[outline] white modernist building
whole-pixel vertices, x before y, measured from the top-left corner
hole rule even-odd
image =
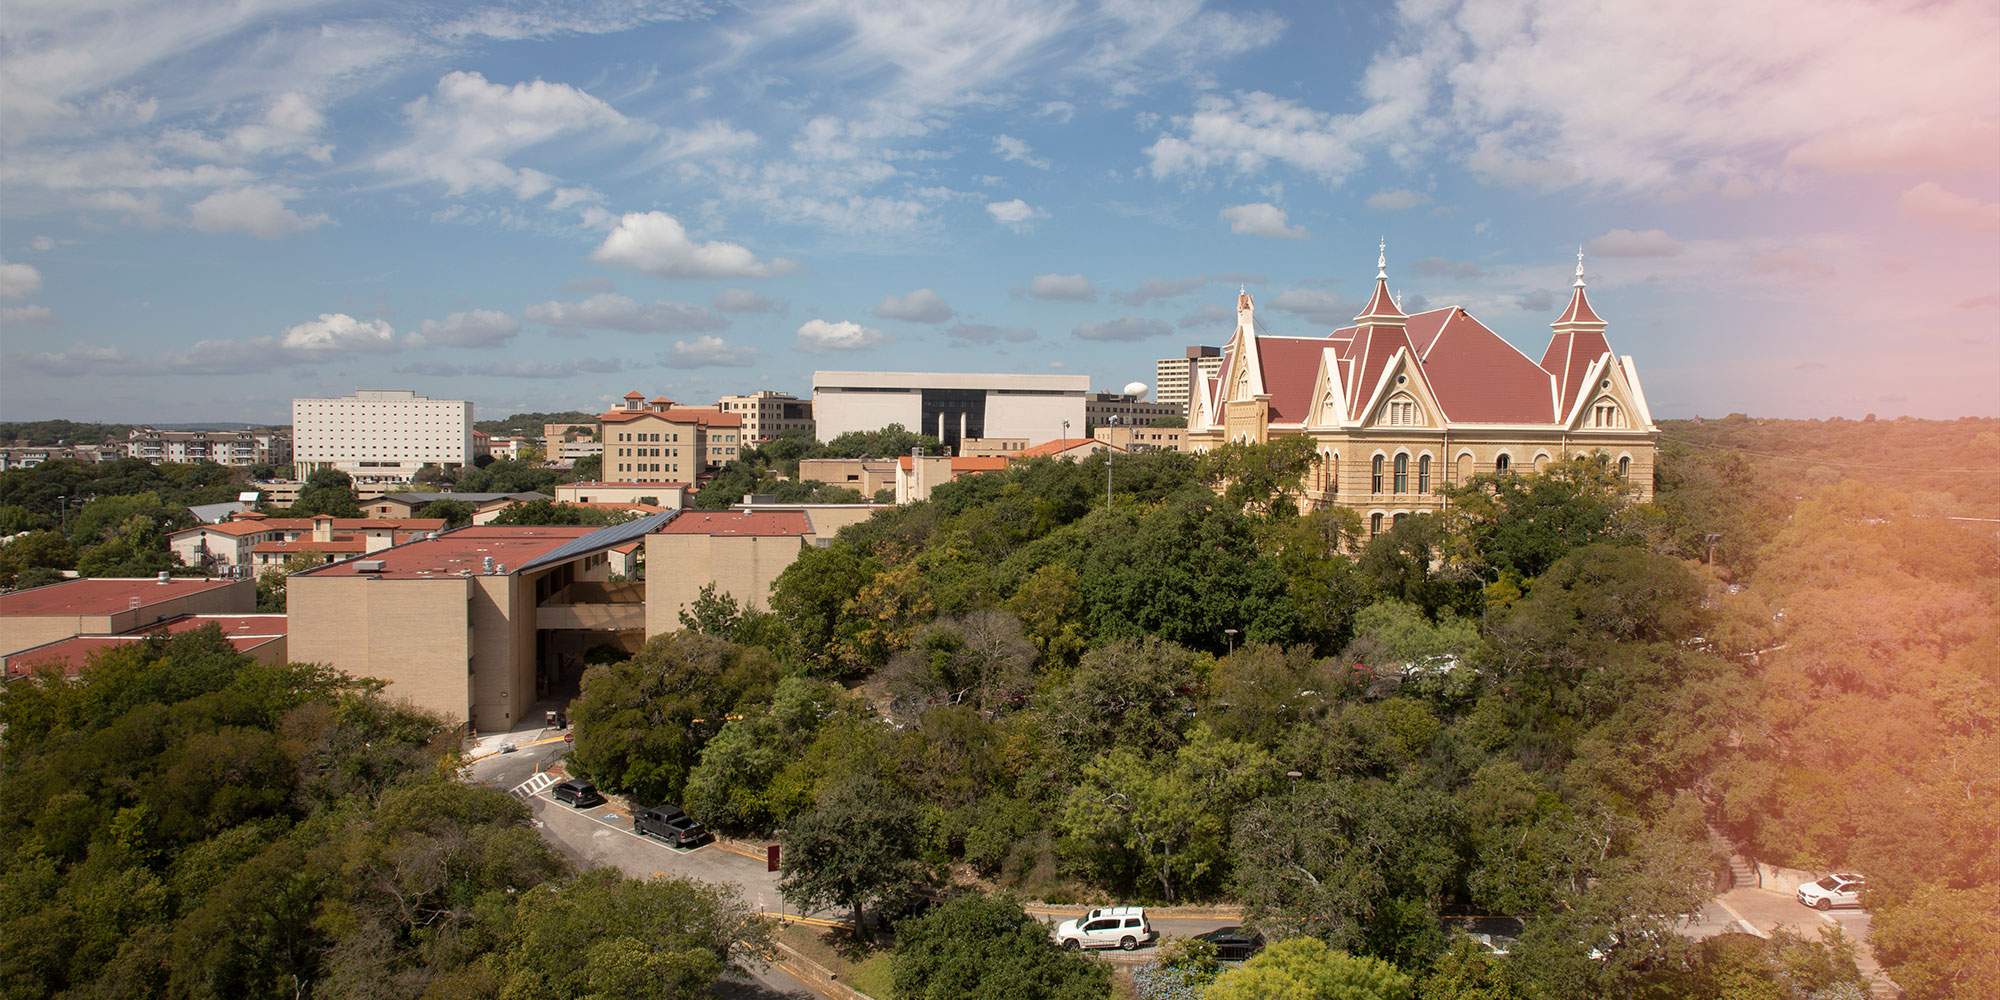
[[[847,432],[879,430],[893,424],[939,438],[956,454],[964,439],[1022,438],[1037,442],[1084,434],[1089,376],[1069,375],[821,371],[814,373],[812,407],[817,438],[825,442]]]
[[[410,480],[426,463],[446,468],[469,466],[474,460],[473,405],[469,401],[432,399],[409,390],[360,389],[352,396],[333,398],[298,398],[293,401],[293,447],[296,475],[303,480],[319,469],[332,468],[345,472],[359,481]]]

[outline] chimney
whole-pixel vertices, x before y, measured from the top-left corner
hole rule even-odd
[[[156,585],[166,585],[170,583],[171,575],[169,571],[159,571],[156,578]]]

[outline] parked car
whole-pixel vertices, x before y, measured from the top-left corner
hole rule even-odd
[[[1249,928],[1238,926],[1225,926],[1196,936],[1197,940],[1206,941],[1215,947],[1217,958],[1224,961],[1243,961],[1249,959],[1264,947],[1265,942],[1261,933]]]
[[[579,809],[587,808],[604,803],[605,799],[590,782],[579,779],[571,779],[555,785],[551,792],[551,798]]]
[[[1850,873],[1835,873],[1816,881],[1803,884],[1797,889],[1797,897],[1802,904],[1823,911],[1839,906],[1859,908],[1861,895],[1867,886],[1862,876]]]
[[[1157,933],[1151,928],[1143,907],[1126,906],[1094,909],[1083,916],[1060,923],[1054,933],[1056,942],[1066,949],[1118,947],[1128,952],[1157,939]]]
[[[650,835],[666,841],[675,846],[685,848],[697,846],[707,838],[708,834],[704,826],[672,804],[637,810],[633,816],[634,830],[641,835]]]

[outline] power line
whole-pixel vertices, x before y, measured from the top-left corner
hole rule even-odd
[[[1898,473],[1902,474],[1925,473],[1960,475],[2000,475],[2000,467],[1975,468],[1955,467],[1932,467],[1847,463],[1812,457],[1761,452],[1730,445],[1699,443],[1662,431],[1661,437],[1691,448],[1718,451],[1727,451],[1770,460],[1789,461],[1837,468]]]

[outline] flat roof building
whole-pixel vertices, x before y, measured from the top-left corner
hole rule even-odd
[[[114,635],[79,635],[57,640],[0,657],[5,679],[10,681],[49,667],[58,668],[65,677],[77,677],[95,656],[107,650],[142,642],[157,636],[179,634],[210,626],[216,627],[232,647],[264,663],[275,665],[286,661],[287,616],[283,614],[189,614],[164,620],[130,633]]]
[[[256,597],[254,581],[161,577],[77,579],[0,595],[0,656],[78,635],[114,635],[135,631],[169,618],[195,613],[247,613],[255,610]]]
[[[296,475],[302,479],[323,468],[339,469],[359,481],[409,481],[426,464],[445,469],[470,467],[477,456],[474,443],[473,406],[469,401],[432,399],[409,390],[361,389],[351,396],[331,398],[299,398],[293,400],[293,454]]]
[[[718,400],[717,410],[738,415],[742,420],[743,442],[751,445],[762,444],[788,433],[813,434],[812,404],[788,393],[762,390],[748,395],[724,395]]]
[[[1085,401],[1090,389],[1088,376],[966,373],[819,371],[813,375],[813,411],[817,438],[824,442],[851,431],[876,431],[892,425],[936,437],[955,454],[965,438],[1024,438],[1039,441],[1082,433],[1086,425]]]
[[[1117,393],[1092,393],[1086,401],[1086,432],[1109,426],[1146,426],[1157,420],[1171,418],[1185,418],[1185,403],[1178,404],[1147,401],[1142,396]]]
[[[802,510],[769,511],[683,511],[646,539],[647,589],[646,630],[649,635],[680,629],[680,611],[692,606],[705,586],[713,585],[717,593],[731,596],[747,608],[766,609],[772,583],[798,556],[815,533],[811,518]]]
[[[1221,347],[1194,345],[1186,348],[1183,356],[1156,360],[1154,395],[1155,402],[1176,407],[1178,416],[1187,417],[1195,386],[1200,386],[1219,371],[1222,363]]]

